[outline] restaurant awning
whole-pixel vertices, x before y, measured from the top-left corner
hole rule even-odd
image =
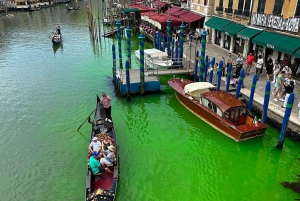
[[[182,19],[189,24],[202,18],[203,18],[203,16],[194,14],[194,13],[189,12],[187,13],[186,13],[180,16],[181,20]]]
[[[223,31],[226,35],[233,36],[240,31],[246,27],[244,26],[239,24],[233,23],[231,23],[226,26],[222,28],[222,33]]]
[[[189,12],[188,10],[181,10],[172,14],[171,15],[175,17],[179,17],[178,18],[182,15]]]
[[[213,28],[219,31],[223,30],[221,29],[223,28],[229,24],[230,22],[231,24],[231,21],[221,18],[215,17],[210,18],[208,21],[206,21],[205,25],[209,27]]]
[[[182,9],[178,7],[173,7],[169,9],[164,13],[168,14],[172,14],[179,11],[180,10]]]
[[[131,8],[137,8],[141,14],[143,12],[155,11],[155,8],[150,8],[143,5],[139,5],[136,4],[128,6]]]
[[[153,6],[157,8],[161,8],[165,6],[167,3],[166,2],[156,1],[151,3],[153,4]]]
[[[255,36],[261,32],[261,30],[254,29],[250,28],[246,28],[242,30],[237,33],[237,37],[248,41]]]
[[[122,13],[126,14],[129,13],[134,12],[135,13],[139,12],[139,9],[137,8],[123,8],[122,11]]]
[[[253,38],[252,42],[259,45],[285,53],[292,54],[300,47],[300,38],[297,38],[272,32],[264,31],[262,32]]]

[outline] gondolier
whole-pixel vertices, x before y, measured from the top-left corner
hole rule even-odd
[[[59,34],[61,34],[60,28],[60,25],[58,24],[57,23],[56,30],[57,34],[61,35]]]
[[[111,103],[110,105],[111,98],[108,96],[107,96],[105,92],[102,92],[102,96],[100,100],[100,103],[98,104],[103,104],[103,106],[105,110],[106,115],[106,119],[104,119],[110,121],[112,120],[111,115]]]

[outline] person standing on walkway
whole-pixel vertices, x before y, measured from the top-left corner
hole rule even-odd
[[[253,65],[254,57],[251,52],[250,52],[248,56],[247,55],[247,60],[246,65],[247,63],[246,70],[246,75],[249,75],[251,69]]]
[[[239,53],[237,59],[236,58],[236,63],[240,62],[240,65],[243,66],[244,62],[242,55],[242,54]]]
[[[264,62],[261,55],[259,55],[259,57],[257,61],[256,68],[257,81],[258,79],[259,81],[259,76],[261,73],[261,69],[263,66]]]
[[[105,108],[106,118],[109,120],[107,121],[111,121],[112,117],[111,119],[111,103],[110,105],[111,98],[108,96],[107,96],[105,92],[102,92],[102,96],[100,100],[100,103],[98,104],[103,104],[104,110]]]
[[[278,75],[280,71],[280,63],[279,65],[278,60],[275,60],[275,63],[273,69],[273,79],[272,83],[275,83]]]
[[[225,61],[226,63],[225,58],[223,55],[221,59],[223,62],[222,75],[224,78],[226,74],[225,72],[226,68],[226,64]]]
[[[266,68],[266,75],[267,75],[266,79],[269,80],[270,80],[271,75],[272,77],[274,65],[273,64],[273,60],[270,58],[267,63]]]
[[[293,94],[294,86],[294,82],[292,81],[288,82],[290,83],[286,83],[285,87],[284,85],[285,89],[285,97],[284,101],[283,106],[280,107],[285,108],[286,108],[287,102],[289,97],[292,92]]]
[[[278,102],[276,101],[278,101],[277,97],[278,93],[280,95],[281,92],[284,88],[284,77],[285,71],[281,71],[277,78],[277,80],[275,84],[274,85],[275,88],[273,89],[275,90],[274,95],[274,101]]]

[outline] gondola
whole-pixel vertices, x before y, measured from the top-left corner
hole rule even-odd
[[[33,6],[35,7],[29,7],[29,11],[31,12],[38,11],[42,8],[41,7],[37,7]]]
[[[67,7],[65,8],[69,11],[74,10],[79,10],[80,6],[74,7],[65,6]]]
[[[99,137],[105,133],[113,139],[113,144],[116,149],[114,162],[112,167],[110,167],[113,173],[105,172],[100,175],[94,175],[91,170],[88,163],[87,165],[86,186],[86,192],[85,200],[88,201],[114,201],[116,193],[118,181],[119,171],[119,164],[118,151],[117,139],[114,127],[113,121],[107,121],[106,117],[105,110],[102,105],[99,105],[100,100],[97,95],[97,107],[95,111],[94,119],[90,139],[91,142],[94,137]],[[89,162],[89,156],[88,159]]]
[[[63,39],[61,34],[55,33],[52,38],[52,43],[55,45],[62,44],[60,43],[64,40]]]

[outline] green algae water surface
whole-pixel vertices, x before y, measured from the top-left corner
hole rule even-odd
[[[293,181],[299,173],[299,143],[286,139],[283,150],[279,150],[275,148],[280,132],[269,127],[264,137],[240,143],[235,142],[212,128],[189,112],[177,101],[172,90],[167,84],[168,76],[161,77],[162,94],[133,97],[130,103],[115,96],[112,84],[112,63],[111,46],[115,40],[101,37],[101,43],[94,45],[90,38],[85,7],[93,2],[94,8],[99,8],[100,17],[102,8],[101,1],[79,1],[80,11],[68,12],[63,4],[36,12],[15,12],[13,17],[7,18],[5,13],[0,15],[0,109],[1,113],[0,146],[0,201],[20,200],[33,201],[84,200],[87,149],[89,142],[90,127],[87,123],[77,132],[75,131],[95,106],[96,95],[104,91],[113,98],[112,105],[112,112],[116,128],[120,150],[120,177],[117,194],[117,201],[127,201],[152,200],[159,201],[180,200],[184,201],[211,200],[294,200],[298,195],[280,185],[281,181]],[[62,46],[53,48],[49,35],[55,27],[59,22],[64,39]],[[138,49],[137,35],[132,38],[132,51]],[[132,52],[134,68],[139,67]],[[101,33],[110,28],[101,26]],[[123,41],[123,53],[127,50]],[[146,48],[151,47],[151,43],[147,43]]]

